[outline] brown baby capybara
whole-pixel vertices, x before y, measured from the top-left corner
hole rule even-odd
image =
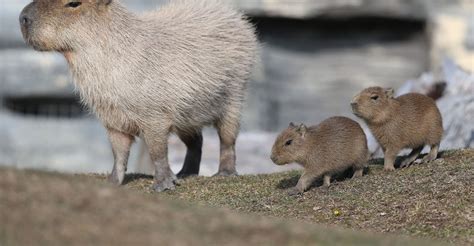
[[[329,187],[331,176],[337,173],[342,172],[352,167],[354,171],[353,177],[358,177],[363,175],[363,170],[367,163],[369,155],[368,150],[366,136],[359,124],[353,120],[345,117],[332,117],[315,126],[307,127],[303,124],[299,126],[292,124],[277,137],[272,149],[271,158],[274,163],[278,165],[283,165],[293,163],[298,163],[304,167],[304,171],[297,184],[288,194],[292,195],[305,192],[317,178],[324,177],[324,185]]]
[[[384,155],[384,169],[388,171],[394,171],[394,163],[399,152],[405,148],[409,148],[413,150],[406,159],[401,163],[400,167],[406,167],[412,164],[417,158],[425,146],[429,145],[431,149],[429,154],[423,158],[423,162],[436,160],[443,133],[442,117],[433,99],[418,93],[411,93],[394,98],[394,89],[386,89],[379,87],[371,87],[364,90],[355,96],[351,104],[353,113],[364,120],[383,149]]]
[[[245,99],[245,90],[258,54],[258,43],[253,25],[239,12],[222,2],[211,0],[180,0],[172,1],[156,10],[141,14],[130,12],[117,0],[35,0],[24,8],[20,16],[21,29],[26,42],[38,51],[57,51],[64,55],[72,72],[75,84],[84,104],[96,114],[107,130],[115,160],[110,181],[118,185],[123,182],[130,150],[135,137],[143,138],[149,150],[155,169],[155,181],[153,187],[155,191],[174,189],[176,178],[168,163],[168,136],[174,132],[187,145],[187,152],[183,168],[178,176],[198,175],[201,156],[203,127],[212,126],[217,129],[220,139],[220,162],[218,175],[237,175],[235,164],[235,145],[239,130],[242,106]]]

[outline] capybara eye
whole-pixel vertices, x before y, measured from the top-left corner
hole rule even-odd
[[[76,1],[71,2],[67,3],[65,7],[74,8],[76,8],[82,5],[82,2]]]
[[[288,146],[292,144],[293,140],[288,140],[287,142],[286,140],[285,146]]]
[[[375,95],[377,96],[372,96],[371,99],[375,101],[379,99],[379,96]]]

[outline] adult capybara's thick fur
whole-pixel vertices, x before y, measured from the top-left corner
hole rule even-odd
[[[369,155],[368,150],[366,136],[359,124],[351,119],[344,117],[333,117],[321,122],[318,126],[307,127],[303,124],[299,126],[292,124],[278,136],[273,146],[271,157],[272,161],[278,165],[283,165],[295,162],[303,166],[305,170],[296,187],[289,194],[302,193],[308,189],[315,180],[320,177],[324,177],[324,184],[329,187],[331,176],[352,167],[354,170],[354,177],[362,176],[364,167],[367,165]]]
[[[409,148],[413,149],[409,156],[401,163],[401,167],[405,167],[411,165],[417,158],[426,144],[432,148],[430,152],[422,161],[431,161],[437,158],[439,147],[443,134],[442,118],[434,100],[421,94],[413,93],[408,94],[395,98],[393,89],[384,89],[380,87],[371,87],[364,90],[355,96],[351,104],[354,114],[364,120],[371,130],[384,151],[384,169],[390,171],[394,170],[394,163],[397,155],[403,148]]]
[[[247,82],[256,59],[258,44],[253,26],[238,12],[232,8],[217,1],[187,0],[175,0],[155,11],[139,15],[130,12],[115,0],[35,0],[26,7],[21,14],[20,19],[23,35],[28,44],[41,51],[57,51],[63,53],[68,62],[82,100],[98,117],[107,129],[115,158],[115,164],[110,180],[118,184],[123,182],[129,151],[135,136],[143,136],[156,169],[154,189],[158,191],[173,189],[176,177],[169,167],[167,156],[167,141],[170,133],[175,132],[188,147],[185,163],[179,175],[185,176],[198,174],[201,157],[202,138],[201,131],[204,126],[212,125],[217,128],[221,142],[219,175],[235,175],[235,142],[238,134],[241,111]]]

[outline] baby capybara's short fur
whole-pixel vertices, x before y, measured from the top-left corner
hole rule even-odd
[[[292,124],[278,136],[273,146],[271,157],[272,161],[278,165],[283,165],[291,163],[298,163],[304,167],[304,172],[295,188],[290,191],[290,194],[302,193],[308,189],[316,178],[324,177],[324,185],[329,186],[330,182],[331,176],[352,167],[354,171],[354,177],[362,176],[364,168],[368,160],[368,150],[366,136],[359,124],[351,119],[344,117],[332,117],[322,122],[316,126],[307,127],[303,124],[299,126]]]
[[[135,137],[140,135],[145,141],[156,169],[154,189],[160,191],[174,188],[176,177],[169,167],[167,155],[167,141],[170,133],[176,133],[188,148],[184,165],[179,175],[185,176],[198,174],[201,157],[202,138],[201,129],[208,124],[217,127],[221,143],[219,175],[235,175],[235,143],[239,130],[240,116],[247,82],[256,58],[258,46],[254,28],[241,14],[225,4],[212,0],[175,0],[155,11],[138,15],[129,11],[116,0],[36,0],[25,7],[20,16],[21,28],[26,42],[38,51],[58,51],[66,57],[82,100],[98,117],[107,129],[116,162],[109,180],[120,185],[124,178],[130,147]]]
[[[431,161],[437,158],[440,143],[443,133],[442,117],[433,99],[418,93],[411,93],[394,98],[394,89],[386,89],[379,87],[371,87],[364,90],[355,96],[351,104],[354,114],[364,120],[367,124],[384,151],[384,169],[390,171],[394,170],[394,164],[396,157],[401,150],[405,148],[413,149],[409,156],[401,163],[401,167],[406,167],[413,163],[417,158],[426,144],[432,148],[430,152],[422,161]]]

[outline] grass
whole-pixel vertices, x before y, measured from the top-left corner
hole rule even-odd
[[[370,163],[368,174],[361,178],[352,180],[343,178],[328,188],[314,187],[303,195],[292,197],[288,196],[286,189],[295,185],[300,175],[299,171],[295,172],[253,176],[242,176],[231,178],[214,178],[198,177],[184,180],[177,190],[161,194],[158,196],[214,207],[223,207],[242,212],[278,218],[294,219],[312,223],[331,225],[369,232],[386,233],[419,237],[440,239],[455,243],[470,244],[474,243],[474,150],[467,150],[443,152],[441,158],[432,163],[417,165],[390,173],[382,171],[383,160],[375,160]],[[126,188],[147,193],[151,192],[152,177],[132,175],[127,178]]]
[[[165,195],[145,194],[131,190],[121,189],[86,176],[72,176],[32,171],[22,171],[10,169],[0,169],[0,245],[5,246],[30,245],[212,245],[392,245],[443,245],[439,243],[400,237],[377,235],[333,228],[301,222],[250,215],[219,208],[207,208],[164,198]]]
[[[113,187],[105,182],[105,177],[100,175],[67,175],[8,169],[0,169],[0,245],[100,245],[105,244],[214,245],[433,245],[448,242],[463,245],[472,245],[474,241],[474,149],[444,152],[440,159],[432,163],[419,165],[389,173],[382,172],[381,160],[371,161],[368,173],[364,177],[352,180],[342,177],[329,188],[318,187],[319,183],[303,195],[293,197],[287,196],[287,189],[295,185],[300,173],[294,172],[265,175],[224,178],[197,177],[183,180],[175,191],[157,194],[151,191],[152,177],[140,175],[127,175],[125,187]],[[410,237],[423,238],[418,240]]]

